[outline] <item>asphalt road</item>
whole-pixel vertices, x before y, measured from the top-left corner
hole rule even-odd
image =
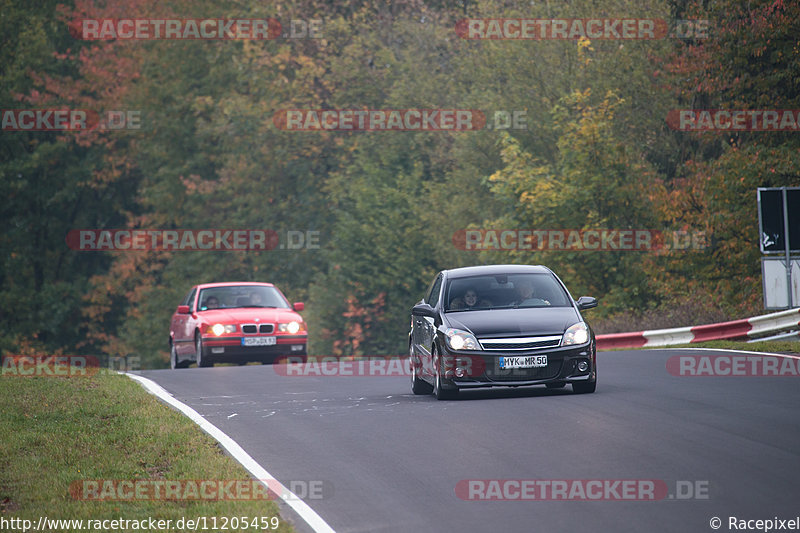
[[[283,376],[272,366],[224,367],[143,372],[237,441],[254,459],[285,484],[303,488],[308,481],[318,497],[305,500],[338,532],[470,531],[537,532],[711,531],[710,518],[719,517],[726,532],[730,515],[743,519],[793,519],[800,515],[800,377],[676,377],[666,371],[667,358],[686,351],[652,350],[598,353],[598,388],[595,394],[573,395],[570,388],[552,391],[542,388],[463,391],[459,400],[442,402],[431,396],[413,396],[406,377]],[[669,491],[662,499],[651,501],[465,501],[455,493],[459,481],[489,479],[583,480],[656,480]],[[704,497],[687,498],[690,489]]]

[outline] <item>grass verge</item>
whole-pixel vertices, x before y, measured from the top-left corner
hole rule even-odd
[[[800,342],[794,341],[766,341],[751,343],[743,341],[736,341],[719,340],[677,345],[662,348],[706,348],[760,352],[800,355]]]
[[[177,527],[179,519],[205,518],[206,530],[221,529],[223,517],[239,517],[236,524],[231,518],[226,521],[227,531],[292,531],[291,525],[279,516],[276,502],[268,500],[210,500],[164,499],[109,501],[85,501],[74,487],[88,480],[249,480],[250,474],[223,451],[215,441],[184,416],[161,403],[128,377],[102,371],[91,377],[0,377],[0,531],[14,531],[22,528],[9,527],[9,519],[31,520],[37,525],[40,517],[51,519],[145,520],[152,518],[172,521],[171,526],[156,531],[199,531],[203,527]],[[52,525],[44,531],[78,531],[82,529],[64,524],[60,528]],[[128,523],[126,528],[103,529],[116,531],[142,529]],[[245,516],[249,520],[246,527],[241,527]]]
[[[735,341],[720,340],[716,341],[709,341],[696,343],[680,344],[665,346],[634,348],[610,348],[597,351],[619,351],[642,350],[651,350],[681,348],[708,348],[730,350],[738,350],[754,352],[764,352],[796,355],[800,355],[800,342],[792,341],[766,341],[754,343],[748,343],[744,341]]]

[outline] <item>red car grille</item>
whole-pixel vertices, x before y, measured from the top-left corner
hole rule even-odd
[[[257,334],[255,333],[269,334],[274,332],[274,324],[259,324],[261,325],[253,324],[245,324],[241,326],[241,328],[243,333],[246,334]]]

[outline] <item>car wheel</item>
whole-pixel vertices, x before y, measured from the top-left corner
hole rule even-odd
[[[418,377],[417,370],[418,365],[413,354],[413,351],[410,346],[409,350],[411,369],[412,392],[416,395],[425,395],[429,394],[433,391],[433,387],[428,383]]]
[[[209,361],[205,358],[203,356],[202,338],[197,334],[195,341],[196,351],[196,363],[198,367],[213,367],[213,362]]]
[[[573,392],[579,394],[594,393],[596,389],[596,380],[591,382],[576,382],[572,384]]]
[[[434,381],[433,392],[437,400],[447,400],[455,398],[458,393],[458,389],[452,390],[443,389],[441,378],[440,360],[437,356],[437,351],[435,346],[432,351],[432,358],[434,363],[435,377]]]

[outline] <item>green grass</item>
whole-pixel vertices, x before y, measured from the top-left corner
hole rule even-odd
[[[683,347],[690,348],[708,348],[732,350],[738,350],[758,352],[766,352],[786,354],[796,354],[800,355],[800,342],[794,341],[767,341],[752,343],[748,343],[744,341],[738,341],[719,340],[669,346],[669,348]]]
[[[707,348],[731,350],[738,350],[756,352],[765,352],[787,354],[800,355],[800,342],[792,341],[766,341],[754,343],[749,343],[742,341],[716,340],[696,343],[680,344],[665,346],[634,348],[613,348],[598,350],[599,351],[626,351],[636,349],[647,349],[651,350],[677,348]]]
[[[177,520],[184,517],[277,517],[278,508],[274,501],[181,501],[160,499],[153,501],[87,501],[76,499],[70,493],[70,484],[83,480],[246,480],[252,476],[222,450],[215,441],[184,416],[161,403],[128,377],[102,371],[91,378],[19,377],[0,376],[0,519],[23,518],[37,522],[40,516],[58,519],[145,519],[150,517]],[[278,531],[292,531],[290,524],[280,517]],[[178,529],[173,526],[168,531],[194,531],[198,529]]]

